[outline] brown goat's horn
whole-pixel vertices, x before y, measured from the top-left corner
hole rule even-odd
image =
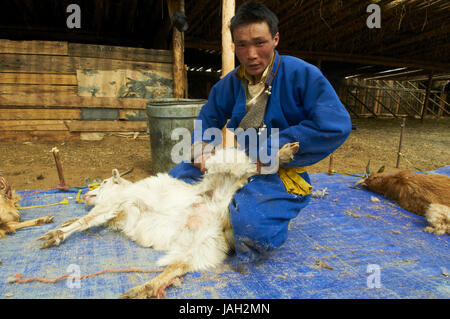
[[[369,175],[370,175],[370,160],[369,158],[368,164],[366,166],[366,174]]]
[[[135,168],[132,168],[128,170],[123,173],[120,173],[120,176],[124,176],[131,173],[134,169]]]

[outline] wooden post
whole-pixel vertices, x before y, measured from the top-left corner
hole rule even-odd
[[[233,43],[229,26],[230,26],[230,19],[234,16],[235,10],[235,0],[223,0],[222,3],[222,72],[221,77],[223,77],[235,68],[235,61]]]
[[[441,96],[441,100],[440,102],[441,108],[439,110],[438,115],[438,119],[442,116],[444,108],[446,107],[445,103],[447,99],[447,94],[448,96],[447,92],[443,91]]]
[[[432,85],[432,74],[430,74],[428,79],[428,83],[426,92],[424,100],[422,105],[421,114],[421,121],[425,120],[424,119],[424,117],[425,111],[428,106],[429,102],[429,98],[430,92]]]
[[[330,155],[329,162],[328,175],[333,175],[334,172],[333,167],[334,162],[334,158],[333,154],[335,153],[333,153]]]
[[[185,97],[186,85],[184,61],[184,34],[174,27],[173,28],[173,57],[174,55],[173,64],[173,81],[174,85],[173,92],[173,98],[181,98]],[[184,13],[184,0],[176,0],[175,7],[180,11]]]
[[[403,118],[403,120],[401,125],[400,142],[399,140],[398,154],[397,159],[396,168],[399,168],[399,166],[401,154],[402,143],[404,131],[406,118]]]

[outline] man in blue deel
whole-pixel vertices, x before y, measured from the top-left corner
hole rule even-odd
[[[342,104],[333,88],[317,67],[295,57],[279,55],[276,50],[280,37],[278,30],[278,20],[274,13],[262,4],[254,2],[246,2],[237,11],[231,22],[230,27],[236,55],[241,65],[215,84],[210,93],[207,103],[203,106],[197,119],[201,124],[201,134],[194,134],[193,142],[211,143],[202,132],[209,128],[221,128],[228,122],[227,129],[256,129],[267,137],[266,143],[258,143],[258,155],[263,151],[270,153],[288,143],[299,142],[299,149],[292,160],[286,164],[282,164],[278,173],[257,175],[249,179],[249,183],[236,193],[229,207],[236,247],[232,263],[238,271],[245,271],[248,266],[267,257],[269,252],[281,246],[287,240],[289,223],[309,202],[311,189],[309,177],[305,168],[325,158],[343,144],[351,130],[350,116]],[[209,154],[202,154],[198,164],[185,162],[174,167],[170,173],[173,176],[191,183],[202,177],[202,162]]]

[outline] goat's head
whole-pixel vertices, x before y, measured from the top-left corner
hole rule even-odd
[[[103,200],[103,199],[112,195],[121,189],[125,186],[131,184],[131,182],[121,177],[131,172],[131,170],[122,174],[121,175],[117,169],[112,169],[112,177],[106,179],[102,181],[99,187],[91,190],[82,196],[86,204],[92,206]]]
[[[386,178],[386,174],[384,172],[384,166],[383,166],[376,172],[378,173],[369,173],[369,174],[363,181],[362,185],[371,190],[378,193],[382,193],[385,191],[386,185],[389,179]]]
[[[16,202],[20,201],[20,196],[15,195],[10,186],[8,182],[4,177],[0,176],[0,219],[9,220],[20,221],[20,214],[15,205]]]
[[[383,174],[385,167],[384,165],[380,167],[376,174],[371,172],[370,171],[370,159],[366,167],[366,171],[363,177],[352,186],[352,188],[354,188],[359,185],[362,185],[370,189],[374,190],[380,188],[383,184],[384,186],[385,179],[383,178]]]

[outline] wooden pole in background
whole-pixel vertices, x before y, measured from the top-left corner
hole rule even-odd
[[[433,74],[430,74],[428,78],[428,82],[426,92],[422,106],[421,113],[421,121],[423,121],[427,106],[428,106],[429,102],[430,91],[432,86],[432,80]]]
[[[404,131],[406,118],[403,118],[403,120],[401,126],[400,140],[399,143],[398,154],[397,159],[396,168],[399,168],[399,166],[401,154],[402,143]]]
[[[223,77],[235,68],[234,45],[232,41],[231,33],[229,28],[231,19],[235,13],[235,0],[222,0],[222,72],[221,77]]]
[[[57,147],[53,147],[51,151],[53,154],[55,162],[57,169],[58,175],[60,182],[60,186],[67,189],[69,188],[65,181],[64,177],[63,172],[61,161],[58,148]]]
[[[174,55],[173,64],[173,81],[174,85],[173,92],[173,98],[181,98],[185,97],[186,87],[186,83],[184,61],[184,34],[174,27],[173,28],[173,57]],[[174,5],[177,9],[177,11],[185,12],[184,0],[176,0]],[[171,1],[172,3],[175,1]]]
[[[233,43],[230,30],[230,22],[235,13],[235,0],[222,0],[222,69],[221,78],[222,78],[231,71],[235,68],[234,44]],[[225,125],[222,131],[222,144],[224,148],[236,146],[234,133],[228,130]]]

